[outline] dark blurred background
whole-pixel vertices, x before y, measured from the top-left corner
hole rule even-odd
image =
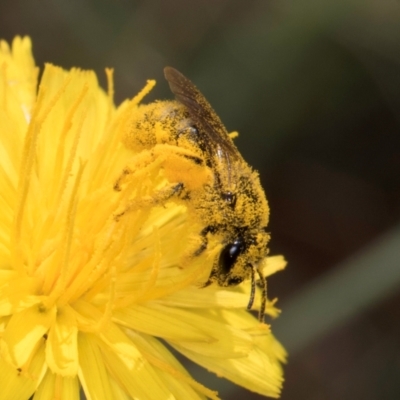
[[[272,323],[274,332],[290,352],[282,400],[400,399],[400,228],[400,2],[396,0],[245,0],[208,0],[204,1],[166,0],[129,1],[125,0],[9,0],[0,2],[0,37],[10,40],[17,34],[32,36],[35,59],[40,67],[47,61],[68,68],[75,66],[96,70],[104,87],[104,67],[115,67],[116,102],[139,92],[147,78],[157,78],[158,85],[147,100],[172,97],[162,74],[163,66],[175,66],[193,80],[211,102],[229,130],[239,130],[237,145],[251,165],[259,170],[271,207],[272,253],[285,255],[289,262],[287,270],[269,279],[269,297],[278,297],[283,312],[280,318]],[[258,399],[262,398],[189,366],[197,378],[219,392],[223,399]]]

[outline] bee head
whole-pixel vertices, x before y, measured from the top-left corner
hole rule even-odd
[[[254,268],[267,254],[267,243],[270,236],[264,231],[252,231],[247,230],[224,246],[219,256],[218,262],[215,269],[219,285],[224,286],[233,286],[238,284],[250,277],[253,272]]]
[[[236,266],[239,257],[243,254],[246,249],[245,243],[243,239],[240,237],[231,243],[228,243],[222,250],[220,254],[218,262],[219,268],[219,282],[221,286],[227,286],[236,285],[242,282],[244,279],[243,273],[237,273],[235,266]]]
[[[244,236],[240,236],[233,241],[225,245],[220,254],[218,261],[218,271],[215,275],[217,276],[219,286],[236,286],[249,277],[251,277],[251,289],[249,302],[247,307],[249,310],[252,308],[255,297],[256,285],[256,274],[258,274],[259,280],[259,284],[261,288],[261,303],[259,313],[259,321],[263,323],[266,304],[266,280],[261,269],[258,268],[259,262],[267,255],[268,251],[266,246],[269,238],[268,234],[262,230],[252,235]]]

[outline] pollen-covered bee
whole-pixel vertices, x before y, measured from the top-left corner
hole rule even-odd
[[[201,243],[192,256],[197,256],[207,249],[210,235],[216,235],[221,239],[222,249],[219,255],[214,261],[210,276],[204,286],[215,282],[224,287],[235,285],[250,277],[253,284],[248,309],[252,306],[254,300],[257,272],[262,290],[259,318],[263,322],[266,303],[266,282],[261,269],[261,262],[268,254],[269,235],[266,231],[269,215],[269,208],[257,174],[243,159],[221,121],[210,105],[193,83],[174,68],[166,67],[163,72],[177,101],[162,102],[162,107],[150,105],[143,106],[141,115],[137,119],[131,136],[127,137],[125,141],[127,147],[138,149],[157,149],[161,152],[164,147],[173,146],[177,158],[184,159],[188,168],[180,166],[171,155],[165,159],[165,171],[172,171],[175,182],[169,193],[165,194],[165,199],[175,195],[190,203],[192,209],[204,226],[200,233]],[[149,133],[148,124],[154,124],[160,120],[165,134]]]

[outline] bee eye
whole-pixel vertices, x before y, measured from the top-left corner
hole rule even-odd
[[[224,274],[228,274],[233,267],[238,257],[243,250],[244,246],[242,239],[238,239],[231,243],[226,245],[221,252],[219,259],[219,263],[221,270]]]

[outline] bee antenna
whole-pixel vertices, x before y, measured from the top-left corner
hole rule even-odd
[[[259,313],[259,321],[264,323],[265,310],[266,306],[267,294],[267,282],[261,270],[257,268],[252,265],[251,268],[251,289],[249,302],[247,308],[249,311],[252,307],[254,302],[255,297],[256,285],[255,273],[256,270],[259,277],[261,289],[261,303]]]
[[[258,268],[257,267],[257,272],[259,277],[261,289],[261,303],[259,313],[259,321],[263,323],[264,321],[265,312],[267,297],[267,281],[263,274],[262,270]]]
[[[255,268],[252,264],[251,267],[251,289],[249,302],[247,306],[247,308],[249,311],[252,307],[254,302],[255,296],[256,285],[255,274]]]

